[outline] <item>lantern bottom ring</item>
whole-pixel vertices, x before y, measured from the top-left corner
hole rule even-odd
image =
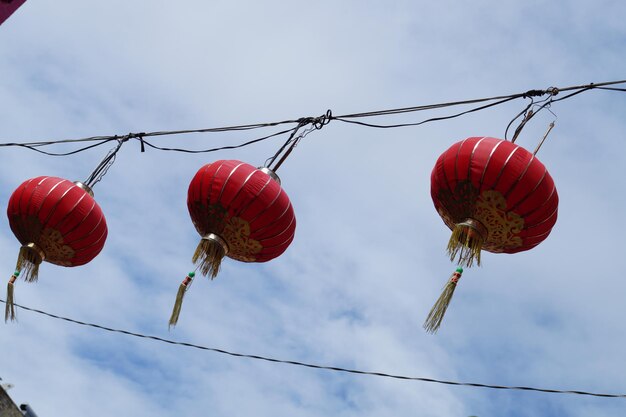
[[[228,254],[229,250],[229,248],[227,242],[219,236],[213,233],[210,233],[202,237],[202,239],[207,240],[213,241],[217,243],[222,247],[224,251],[224,255]]]
[[[35,243],[31,242],[27,244],[22,246],[22,248],[35,252],[41,259],[42,263],[46,258],[45,254],[41,248],[39,248]]]
[[[489,230],[479,221],[471,218],[467,218],[461,222],[455,224],[447,248],[451,261],[455,261],[458,255],[458,261],[459,265],[468,267],[472,266],[474,259],[479,266],[480,264],[480,256],[483,244],[487,239],[489,235]]]
[[[475,219],[471,218],[467,218],[461,222],[456,224],[456,226],[463,226],[467,227],[478,234],[483,241],[487,240],[489,233],[487,228],[479,221]]]

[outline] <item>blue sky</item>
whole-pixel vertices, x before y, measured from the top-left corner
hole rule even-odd
[[[485,254],[482,267],[466,270],[440,332],[436,336],[425,334],[421,324],[454,267],[444,254],[449,234],[430,200],[430,172],[437,156],[457,140],[480,135],[503,137],[507,123],[527,104],[519,101],[457,119],[410,128],[377,130],[335,122],[306,136],[279,172],[298,219],[295,241],[283,256],[260,266],[226,261],[216,281],[197,279],[186,298],[178,327],[169,333],[166,325],[179,282],[191,268],[190,259],[198,240],[186,208],[187,185],[199,167],[216,159],[238,159],[260,166],[282,143],[282,139],[217,154],[189,155],[139,149],[138,143],[126,143],[106,177],[95,188],[96,197],[106,216],[110,233],[104,250],[92,263],[76,269],[43,265],[37,285],[17,284],[18,303],[82,320],[238,352],[407,375],[475,382],[623,393],[625,291],[621,262],[624,247],[620,222],[626,209],[623,178],[626,95],[594,90],[551,106],[558,121],[538,157],[548,167],[560,194],[559,218],[551,236],[534,250],[510,256]],[[338,114],[475,98],[626,78],[624,4],[613,1],[496,2],[326,1],[315,2],[189,1],[182,4],[157,0],[86,2],[71,0],[61,4],[29,1],[0,27],[0,137],[2,142],[53,139],[266,122],[323,114],[329,108]],[[0,377],[16,386],[9,392],[18,403],[29,402],[40,416],[240,416],[542,416],[623,416],[623,400],[464,388],[345,375],[241,359],[105,333],[18,311],[19,323],[3,326],[0,338]],[[65,158],[50,158],[23,149],[3,148],[0,169],[0,205],[5,204],[19,183],[37,175],[53,175],[75,180],[85,179],[107,151],[104,147]],[[254,136],[239,133],[194,135],[153,139],[157,145],[204,148],[242,142]],[[5,220],[0,223],[0,262],[9,278],[19,247]],[[532,150],[554,116],[540,113],[526,127],[517,142]],[[386,119],[381,122],[416,121],[445,113],[433,112]]]

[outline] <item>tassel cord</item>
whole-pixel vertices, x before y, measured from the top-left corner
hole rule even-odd
[[[195,272],[190,272],[183,280],[179,287],[176,298],[174,306],[169,321],[168,329],[170,329],[177,324],[180,314],[184,297],[187,291],[190,287],[193,281],[194,275],[195,277]]]
[[[10,320],[11,321],[16,321],[16,316],[14,302],[15,304],[14,293],[14,285],[21,271],[16,270],[10,278],[7,287],[7,294],[5,308],[5,323]]]
[[[429,333],[433,334],[436,333],[441,325],[442,321],[450,303],[459,280],[463,271],[463,270],[460,266],[452,275],[444,287],[442,293],[430,311],[423,325],[424,329]]]

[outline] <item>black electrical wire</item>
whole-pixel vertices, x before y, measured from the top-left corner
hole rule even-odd
[[[343,122],[378,128],[392,128],[412,126],[416,126],[430,122],[452,119],[470,113],[485,109],[520,98],[530,98],[548,95],[554,96],[560,92],[574,91],[574,93],[551,101],[556,102],[593,89],[597,89],[613,91],[626,91],[626,89],[611,87],[612,85],[625,84],[626,80],[620,80],[558,88],[552,87],[545,90],[529,90],[525,92],[484,98],[431,104],[409,107],[354,113],[335,116],[327,114],[326,123],[332,120],[339,120]],[[140,140],[142,144],[158,150],[173,151],[191,153],[198,153],[213,152],[225,149],[234,149],[250,145],[283,134],[293,132],[294,128],[235,145],[201,150],[193,150],[182,148],[171,148],[161,147],[145,141],[145,137],[152,137],[178,135],[196,133],[211,133],[244,131],[260,129],[287,124],[299,125],[304,121],[308,124],[312,124],[317,127],[321,118],[308,117],[267,123],[260,123],[212,128],[131,133],[125,136],[129,139]],[[66,156],[81,152],[110,141],[121,139],[117,134],[110,136],[95,136],[77,139],[68,139],[49,141],[0,143],[0,147],[22,147],[52,156]],[[388,125],[360,122],[353,119],[385,116],[444,108],[463,105],[482,103],[492,101],[497,101],[448,116],[436,117],[413,123],[392,124]],[[64,153],[55,153],[42,151],[36,148],[61,144],[89,142],[99,142],[100,143]]]
[[[300,122],[291,132],[288,138],[285,142],[272,157],[268,158],[265,163],[265,167],[269,168],[275,172],[277,168],[271,166],[281,153],[283,153],[289,144],[295,144],[295,136],[300,128],[305,124]]]
[[[522,386],[510,386],[443,380],[430,378],[407,376],[378,372],[314,364],[305,362],[273,358],[259,355],[239,353],[185,342],[181,342],[156,336],[142,334],[81,321],[53,314],[37,309],[15,304],[19,308],[55,319],[110,332],[146,339],[178,346],[193,348],[222,354],[234,357],[245,358],[263,361],[337,372],[413,381],[426,382],[446,385],[471,387],[501,390],[510,390],[527,391],[556,394],[569,394],[607,398],[626,398],[626,394],[617,394],[599,393],[577,390],[562,390]],[[0,299],[1,303],[6,303],[4,299]]]
[[[68,141],[59,141],[41,142],[32,144],[26,143],[6,143],[0,144],[0,147],[22,147],[45,155],[52,156],[68,156],[72,155],[97,147],[101,146],[107,143],[116,139],[112,137],[108,138],[99,139],[99,142],[94,144],[83,147],[72,151],[66,152],[58,153],[43,151],[37,148],[39,147],[60,144],[63,143],[71,143]]]
[[[477,107],[461,112],[452,115],[430,118],[419,122],[383,125],[357,121],[353,120],[350,120],[344,116],[338,116],[333,119],[346,123],[354,124],[374,128],[396,128],[413,126],[417,126],[431,122],[451,119],[459,117],[463,115],[493,107],[513,100],[519,97],[508,97],[493,103]],[[370,116],[362,116],[366,118]]]
[[[548,94],[555,95],[561,92],[576,90],[603,89],[609,89],[605,86],[620,84],[625,84],[626,80],[620,80],[616,81],[612,81],[559,88],[551,87],[545,90],[529,90],[525,92],[484,98],[434,104],[411,107],[400,108],[357,113],[342,115],[336,117],[345,119],[350,118],[357,118],[372,117],[428,110],[460,105],[474,104],[482,102],[507,99],[539,97]]]
[[[173,148],[161,147],[153,144],[149,142],[144,139],[142,141],[146,145],[151,148],[164,151],[171,151],[187,153],[207,153],[225,150],[242,148],[243,147],[266,140],[274,137],[293,132],[297,131],[297,128],[293,128],[284,130],[259,138],[255,139],[236,145],[231,145],[219,147],[200,150],[194,150],[179,148]],[[155,136],[153,135],[146,135],[149,136]]]
[[[595,87],[598,89],[602,90],[615,91],[626,92],[626,89],[624,88],[620,88],[602,87]]]
[[[61,144],[67,144],[87,142],[108,142],[124,138],[131,139],[140,139],[146,137],[154,137],[174,135],[179,135],[195,133],[213,133],[228,132],[245,131],[264,128],[277,126],[285,124],[291,124],[298,123],[298,120],[286,120],[278,122],[261,123],[245,125],[211,128],[180,130],[131,133],[124,135],[106,135],[86,137],[85,138],[53,140],[49,141],[18,142],[0,143],[0,147],[24,147],[33,150],[38,150],[32,148]],[[53,156],[65,156],[85,150],[89,149],[94,146],[98,146],[103,143],[96,145],[92,145],[67,154],[49,154]],[[256,143],[252,141],[249,143]]]

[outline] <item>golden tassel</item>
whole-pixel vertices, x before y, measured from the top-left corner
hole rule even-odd
[[[190,272],[184,279],[179,287],[174,307],[171,316],[169,320],[169,324],[168,329],[176,325],[179,318],[180,313],[184,296],[196,273]]]
[[[469,219],[461,223],[456,224],[453,230],[447,247],[447,251],[450,256],[450,260],[454,262],[458,255],[457,263],[466,267],[471,267],[475,259],[478,266],[480,266],[481,256],[481,250],[485,240],[486,234],[486,229],[481,224],[474,220]]]
[[[5,308],[5,324],[8,320],[15,321],[16,318],[14,302],[14,284],[21,271],[16,270],[9,280],[7,287],[7,292]]]
[[[21,246],[16,265],[16,270],[23,271],[23,277],[26,282],[36,282],[38,279],[39,266],[45,258],[43,252],[33,243]]]
[[[444,287],[442,293],[430,311],[424,323],[423,327],[427,332],[432,334],[436,333],[440,326],[449,304],[450,303],[459,280],[463,271],[462,267],[458,267]]]
[[[227,250],[225,244],[222,239],[214,235],[209,235],[209,237],[201,239],[192,258],[193,264],[198,264],[198,268],[204,276],[210,275],[211,279],[215,278],[219,271],[222,260],[226,254]]]

